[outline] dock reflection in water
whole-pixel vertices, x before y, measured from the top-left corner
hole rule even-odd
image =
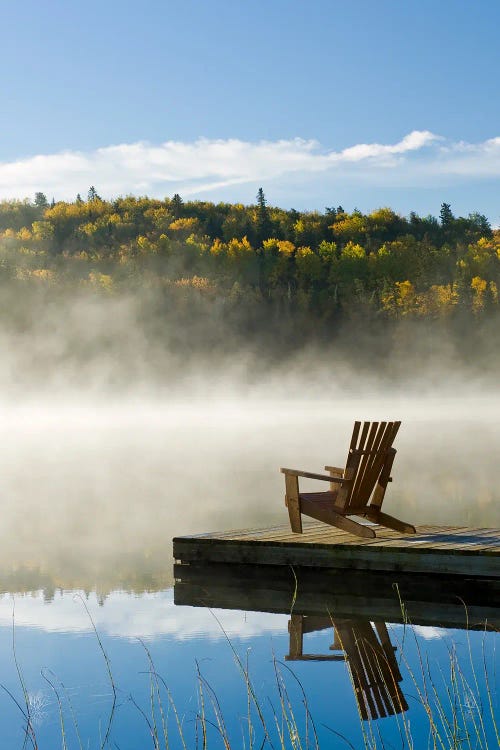
[[[348,663],[351,678],[361,717],[365,720],[381,718],[406,711],[408,706],[400,687],[402,676],[395,655],[396,647],[392,645],[386,624],[382,622],[356,621],[298,614],[292,614],[288,625],[290,640],[289,654],[284,657],[286,661],[344,661]],[[329,628],[333,628],[333,642],[329,649],[338,653],[332,654],[314,654],[304,653],[304,634],[321,631]]]
[[[453,629],[500,630],[500,581],[495,578],[472,579],[459,576],[442,577],[358,572],[282,568],[263,566],[213,564],[209,565],[175,565],[175,603],[181,605],[288,614],[289,651],[284,655],[285,661],[320,662],[346,662],[362,720],[374,720],[408,711],[401,670],[402,654],[398,654],[398,646],[391,642],[389,623],[436,626]],[[332,629],[332,642],[327,653],[310,653],[307,635]]]

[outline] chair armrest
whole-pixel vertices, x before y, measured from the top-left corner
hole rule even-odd
[[[285,468],[281,468],[280,470],[282,473],[294,476],[307,478],[321,480],[332,482],[344,483],[353,480],[345,480],[339,477],[333,477],[330,475],[326,475],[302,471],[293,469]]]
[[[337,467],[331,466],[324,466],[325,470],[331,472],[331,474],[342,477],[344,473],[344,468]]]

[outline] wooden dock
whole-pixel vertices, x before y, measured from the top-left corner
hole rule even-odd
[[[173,541],[173,554],[176,561],[183,564],[201,564],[216,563],[332,569],[338,570],[425,574],[426,575],[482,577],[500,579],[500,529],[441,526],[418,526],[416,535],[403,535],[398,532],[381,527],[376,527],[377,538],[371,539],[360,538],[319,522],[304,523],[304,534],[293,534],[287,524],[257,530],[253,529],[177,537]]]

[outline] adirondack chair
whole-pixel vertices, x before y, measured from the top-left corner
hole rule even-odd
[[[345,469],[325,465],[328,475],[319,474],[281,467],[281,472],[285,474],[286,493],[285,500],[293,533],[302,533],[302,514],[335,526],[343,530],[365,538],[374,538],[376,534],[372,527],[354,520],[349,516],[357,516],[403,533],[417,533],[414,526],[382,512],[381,507],[388,484],[391,480],[390,473],[396,452],[392,446],[401,422],[363,422],[355,421]],[[299,492],[299,477],[328,481],[330,485],[329,491],[306,493]]]
[[[371,720],[401,713],[409,709],[399,684],[402,678],[395,656],[395,649],[392,645],[385,622],[353,621],[344,619],[296,614],[291,616],[288,627],[290,639],[289,654],[285,656],[285,661],[346,661],[350,671],[355,695],[362,719]],[[328,650],[339,652],[334,654],[304,654],[303,649],[304,634],[322,630],[333,627],[334,639]]]

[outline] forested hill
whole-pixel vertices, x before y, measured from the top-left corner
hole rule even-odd
[[[261,189],[254,205],[183,201],[178,194],[164,200],[126,197],[111,201],[102,200],[92,187],[85,199],[49,204],[41,192],[33,200],[0,202],[0,276],[3,284],[10,282],[24,286],[90,287],[105,294],[119,294],[121,290],[149,286],[174,299],[182,298],[182,305],[203,298],[209,303],[224,301],[225,306],[272,307],[284,316],[298,314],[321,322],[364,317],[452,318],[460,315],[473,319],[494,313],[499,307],[500,263],[500,231],[493,231],[485,216],[477,213],[455,218],[449,205],[442,203],[439,218],[412,213],[406,218],[385,207],[368,214],[344,211],[342,206],[327,208],[322,212],[302,212],[269,206]]]

